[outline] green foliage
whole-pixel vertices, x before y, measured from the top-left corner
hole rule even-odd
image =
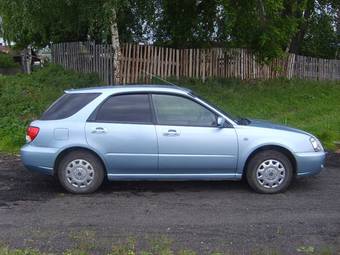
[[[24,142],[25,129],[32,120],[37,119],[46,108],[49,105],[61,95],[66,88],[73,88],[84,87],[96,84],[99,84],[97,76],[85,74],[79,74],[69,71],[65,71],[62,67],[51,65],[35,72],[31,75],[19,74],[15,76],[0,76],[0,151],[17,152],[19,148]]]
[[[15,68],[19,67],[19,64],[15,63],[12,56],[9,55],[4,53],[0,53],[0,68]]]
[[[31,44],[36,47],[41,47],[58,42],[93,40],[97,42],[110,42],[112,15],[112,9],[116,9],[119,34],[121,42],[153,42],[158,45],[174,47],[178,48],[223,46],[252,49],[265,62],[281,56],[288,51],[295,53],[321,57],[333,57],[339,54],[340,18],[339,12],[340,5],[338,0],[303,0],[299,1],[283,0],[242,0],[148,0],[90,0],[86,1],[72,0],[0,0],[0,15],[3,20],[1,32],[6,40],[16,42],[16,46],[20,48]]]
[[[221,0],[201,1],[192,0],[182,1],[165,0],[159,1],[159,5],[158,7],[160,15],[157,21],[157,26],[155,26],[155,34],[156,44],[180,48],[193,47],[208,47],[225,44],[227,39],[229,26],[226,22],[225,4]]]
[[[325,58],[336,58],[336,52],[340,47],[339,42],[336,31],[334,28],[334,23],[335,21],[333,16],[329,14],[325,11],[326,6],[319,6],[318,11],[314,12],[311,16],[308,21],[308,25],[306,29],[305,37],[301,44],[301,54],[314,57]]]
[[[4,37],[10,41],[16,42],[16,47],[23,48],[30,44],[36,47],[43,47],[51,43],[75,41],[85,41],[89,39],[98,42],[110,42],[110,28],[112,12],[112,8],[118,9],[119,29],[124,40],[131,38],[133,34],[141,34],[140,19],[146,15],[144,10],[151,7],[140,0],[129,1],[125,0],[91,0],[87,1],[69,0],[0,0],[0,15],[3,20]]]
[[[241,47],[253,49],[259,56],[261,60],[267,62],[275,58],[282,56],[288,46],[290,40],[295,34],[297,27],[297,20],[292,13],[288,13],[287,8],[292,6],[286,6],[284,0],[274,1],[268,0],[244,1],[241,3],[236,0],[229,1],[228,8],[232,23],[231,38],[230,45],[234,47]]]

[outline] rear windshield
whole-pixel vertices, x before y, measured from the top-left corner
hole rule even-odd
[[[80,110],[89,103],[97,97],[99,96],[99,93],[73,93],[69,94],[65,94],[52,104],[43,114],[40,119],[43,120],[54,120],[63,119],[71,116]]]

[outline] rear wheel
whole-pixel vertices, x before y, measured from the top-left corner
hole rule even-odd
[[[258,153],[251,159],[247,167],[246,172],[246,176],[248,184],[256,191],[260,193],[277,193],[285,191],[291,183],[293,175],[293,169],[292,164],[288,157],[284,154],[278,151],[272,150],[267,150]]]
[[[62,158],[59,164],[58,171],[58,177],[60,182],[65,189],[70,192],[80,194],[91,193],[97,190],[101,185],[103,181],[104,177],[104,169],[102,164],[100,160],[94,155],[88,152],[84,151],[74,151],[69,153]]]

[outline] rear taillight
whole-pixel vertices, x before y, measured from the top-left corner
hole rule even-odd
[[[30,126],[27,129],[26,136],[26,140],[27,142],[31,142],[35,139],[38,134],[40,129],[38,127]]]

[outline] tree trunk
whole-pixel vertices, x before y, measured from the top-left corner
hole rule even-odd
[[[115,8],[112,8],[112,16],[111,25],[110,30],[111,28],[111,36],[112,46],[114,51],[113,60],[113,66],[114,64],[113,70],[114,74],[113,78],[114,84],[116,84],[120,83],[120,63],[121,51],[120,46],[118,29],[117,22],[117,14]]]
[[[308,0],[306,6],[306,8],[303,13],[301,10],[301,14],[297,14],[297,18],[299,18],[299,16],[302,16],[301,24],[300,25],[297,32],[290,42],[289,47],[287,47],[287,52],[298,54],[300,53],[300,47],[305,35],[307,27],[307,23],[314,9],[314,0]]]
[[[336,52],[335,56],[336,58],[340,58],[340,53],[339,51],[340,45],[339,41],[340,43],[340,4],[337,10],[336,27],[337,34],[337,38],[338,44],[336,46]]]
[[[30,44],[28,47],[21,51],[21,61],[22,69],[24,73],[31,74],[32,68],[31,69],[32,57],[32,50]]]

